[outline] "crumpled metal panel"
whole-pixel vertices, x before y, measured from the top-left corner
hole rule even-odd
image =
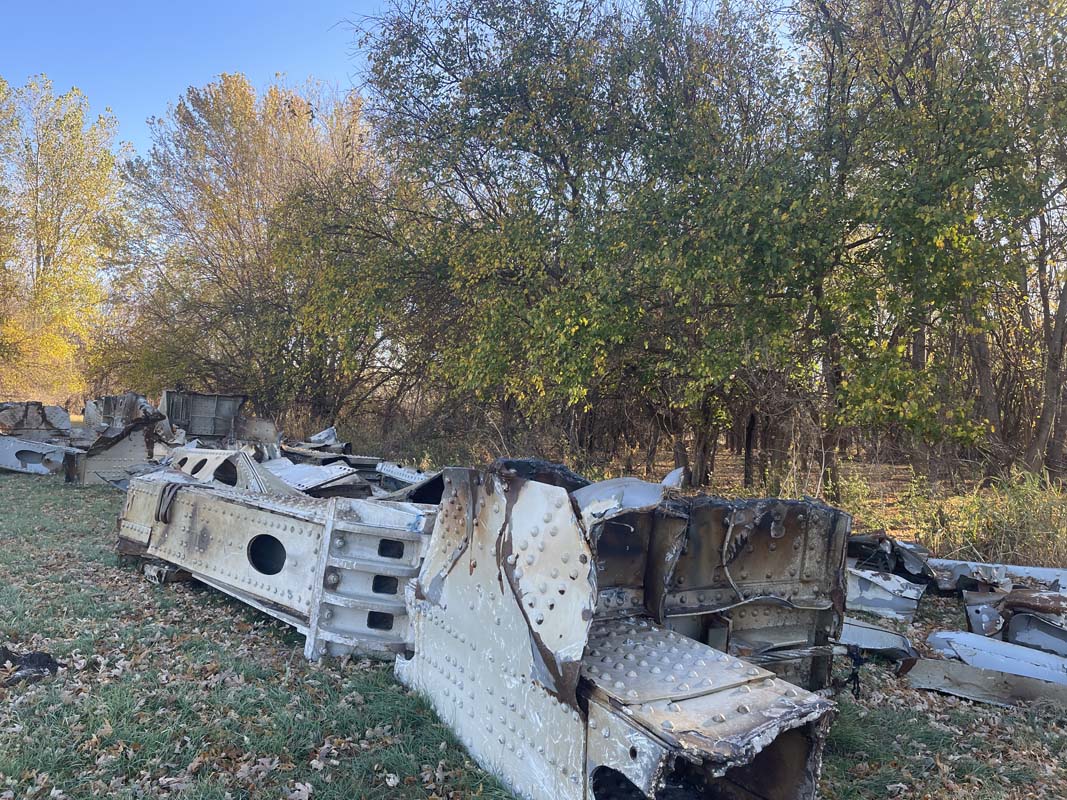
[[[1067,575],[1065,571],[1012,566],[999,564],[931,558],[927,563],[934,571],[938,588],[943,591],[950,591],[959,588],[966,588],[967,584],[971,584],[1010,589],[1013,580],[1024,579],[1044,580],[1043,574],[1048,576],[1049,580],[1054,580],[1057,575]],[[962,579],[965,586],[959,586]]]
[[[595,602],[590,550],[573,514],[566,489],[462,469],[449,469],[444,472],[445,495],[409,608],[414,624],[414,656],[397,659],[396,674],[402,682],[426,695],[439,713],[482,766],[496,774],[520,796],[541,800],[584,797],[584,728],[575,693],[580,662]]]
[[[261,494],[227,487],[135,478],[131,482],[119,527],[120,550],[161,560],[186,570],[199,579],[294,626],[307,637],[304,653],[310,658],[351,653],[396,653],[408,647],[408,627],[402,587],[416,572],[435,509],[413,504]]]
[[[84,452],[76,448],[40,441],[23,439],[0,434],[0,470],[5,470],[30,474],[47,475],[57,472],[63,467],[64,459],[71,455],[79,455]]]
[[[832,704],[750,664],[655,622],[645,604],[650,593],[662,599],[687,531],[686,508],[632,480],[569,495],[565,488],[520,477],[520,470],[501,467],[485,473],[456,469],[444,470],[441,508],[419,577],[407,595],[414,634],[412,652],[396,660],[397,678],[425,695],[481,765],[500,777],[518,795],[529,798],[721,796],[813,798],[823,738]],[[601,588],[616,597],[626,592],[642,597],[640,605],[628,601],[626,615],[597,602]],[[631,541],[608,523],[635,528]],[[588,536],[582,518],[594,527]],[[843,538],[837,556],[843,561]]]
[[[383,461],[376,464],[376,470],[379,474],[382,488],[392,492],[411,485],[419,483],[431,477],[434,473],[427,473],[418,469],[405,467],[399,464]]]
[[[973,666],[1042,680],[1067,686],[1067,659],[1024,646],[985,637],[978,634],[955,631],[936,631],[927,638],[927,643],[935,650],[950,658],[955,658]]]
[[[1016,613],[1011,616],[1004,633],[1005,640],[1011,643],[1041,650],[1067,659],[1067,627],[1062,620],[1054,621],[1037,614],[1023,613]]]
[[[856,619],[846,617],[840,640],[841,644],[858,646],[862,651],[873,652],[898,661],[914,661],[919,655],[910,640],[902,634]]]
[[[911,582],[901,577],[889,573],[848,567],[848,584],[847,607],[851,610],[860,610],[888,618],[909,621],[914,617],[925,586]]]
[[[7,435],[25,440],[66,443],[73,433],[69,416],[65,410],[57,406],[49,406],[37,401],[0,403],[0,435]]]

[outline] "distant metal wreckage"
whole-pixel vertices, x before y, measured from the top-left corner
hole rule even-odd
[[[845,590],[844,556],[851,518],[815,501],[730,501],[707,497],[683,497],[662,485],[627,478],[592,484],[562,466],[535,461],[499,461],[487,470],[452,468],[430,475],[389,470],[382,474],[402,487],[382,497],[309,497],[260,464],[199,450],[174,451],[169,469],[131,480],[119,528],[119,550],[171,565],[296,627],[306,638],[307,657],[395,653],[397,678],[425,695],[480,762],[521,796],[531,798],[661,798],[674,797],[813,798],[833,703],[807,690],[828,686],[833,645],[842,630]],[[253,486],[256,473],[267,473],[291,491]]]

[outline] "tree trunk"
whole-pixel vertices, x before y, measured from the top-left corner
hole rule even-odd
[[[745,429],[744,442],[744,463],[743,486],[746,488],[751,488],[753,484],[753,448],[757,423],[757,416],[755,412],[750,412]]]

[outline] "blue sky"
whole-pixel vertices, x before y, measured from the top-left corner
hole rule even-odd
[[[314,77],[343,88],[358,85],[361,63],[350,24],[381,9],[384,0],[312,0],[305,2],[230,0],[174,0],[170,2],[115,2],[108,0],[73,2],[43,0],[47,13],[37,3],[0,1],[0,75],[12,86],[22,85],[30,75],[45,73],[53,80],[57,94],[75,85],[86,94],[95,113],[110,107],[119,121],[119,137],[143,152],[149,144],[146,118],[163,114],[188,86],[205,84],[220,72],[242,72],[260,88],[273,80],[276,73],[284,73],[292,84]]]

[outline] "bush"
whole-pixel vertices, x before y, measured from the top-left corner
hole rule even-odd
[[[1017,473],[990,486],[979,486],[966,493],[939,496],[923,482],[914,481],[903,503],[906,527],[913,528],[918,534],[920,541],[941,557],[1059,567],[1067,565],[1067,493],[1048,482],[1046,478],[1028,473]]]

